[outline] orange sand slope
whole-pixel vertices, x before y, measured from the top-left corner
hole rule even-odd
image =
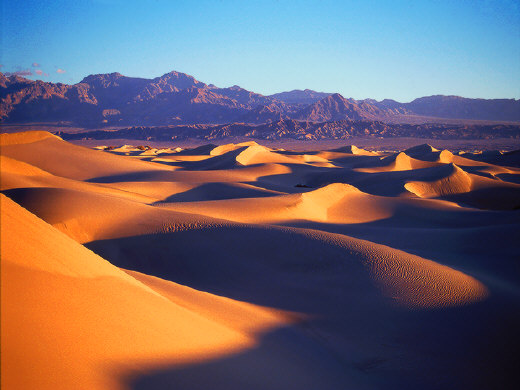
[[[295,152],[264,147],[254,142],[193,148],[142,149],[127,145],[112,149],[77,147],[43,131],[1,135],[1,379],[3,388],[196,389],[275,389],[486,388],[503,387],[517,378],[515,363],[508,358],[518,347],[519,308],[520,169],[510,165],[493,165],[422,145],[398,153],[368,152],[351,145],[328,151]]]

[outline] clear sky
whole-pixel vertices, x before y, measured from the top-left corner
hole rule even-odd
[[[421,96],[440,94],[487,98],[520,98],[520,0],[386,1],[285,1],[281,0],[247,1],[85,0],[1,0],[0,72],[24,72],[30,78],[72,84],[90,74],[116,72],[129,76],[152,78],[174,70],[190,74],[201,81],[223,87],[235,85],[263,94],[306,88],[328,92],[340,92],[344,97],[381,99],[390,98],[405,102]]]

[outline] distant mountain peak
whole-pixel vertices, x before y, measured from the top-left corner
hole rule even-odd
[[[80,83],[86,83],[93,82],[99,80],[110,80],[110,81],[122,78],[123,78],[127,77],[118,72],[112,72],[114,73],[96,74],[92,74],[85,77]]]
[[[321,100],[324,101],[341,101],[339,102],[347,101],[341,94],[337,93],[334,93],[325,98]]]
[[[197,80],[192,76],[181,72],[175,71],[171,71],[163,75],[152,80],[169,80],[173,79],[184,80],[190,80],[194,83],[192,84],[196,84],[207,85]]]

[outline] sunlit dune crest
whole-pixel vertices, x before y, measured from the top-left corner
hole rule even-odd
[[[0,134],[0,145],[3,146],[27,144],[47,139],[56,139],[61,140],[61,138],[52,134],[48,132],[42,131],[32,131],[28,132],[23,132],[8,134]]]
[[[449,165],[441,167],[444,172],[441,179],[431,182],[410,182],[405,184],[405,188],[419,197],[438,197],[451,194],[464,193],[469,192],[472,187],[472,180],[466,172],[454,164],[450,163]]]
[[[369,151],[349,145],[327,150],[295,151],[249,142],[182,149],[173,144],[162,149],[130,144],[90,149],[74,145],[43,131],[1,135],[1,388],[77,388],[116,389],[169,388],[294,389],[397,388],[489,388],[488,384],[502,384],[514,377],[508,357],[515,350],[520,291],[517,270],[520,197],[520,170],[512,164],[515,154],[507,154],[508,165],[494,164],[424,144],[399,152]]]

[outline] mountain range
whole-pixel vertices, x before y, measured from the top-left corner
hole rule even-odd
[[[7,77],[0,72],[0,118],[3,123],[31,123],[58,122],[87,127],[122,126],[156,126],[204,123],[209,124],[244,123],[257,124],[292,120],[314,122],[347,121],[378,121],[390,123],[402,123],[421,122],[450,119],[500,121],[520,121],[520,99],[471,99],[454,96],[433,96],[418,98],[409,103],[402,103],[387,99],[380,101],[369,99],[361,100],[347,99],[337,93],[326,93],[309,90],[296,90],[265,96],[236,86],[221,88],[199,81],[187,74],[173,71],[155,79],[129,77],[116,73],[91,75],[74,85],[31,80],[15,75]]]

